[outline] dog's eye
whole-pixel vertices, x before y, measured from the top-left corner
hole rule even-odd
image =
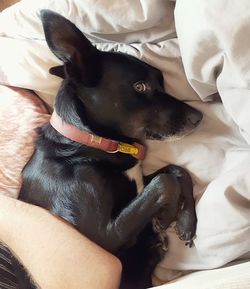
[[[146,92],[150,90],[150,85],[147,83],[143,81],[139,81],[135,83],[134,82],[133,87],[135,90],[136,91],[140,93],[142,93]]]

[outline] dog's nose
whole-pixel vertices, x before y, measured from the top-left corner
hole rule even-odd
[[[193,111],[195,112],[191,112],[188,116],[187,118],[190,123],[194,126],[196,127],[201,121],[203,117],[203,114],[202,113],[198,111]]]

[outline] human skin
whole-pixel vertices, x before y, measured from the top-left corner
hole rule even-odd
[[[118,259],[95,244],[82,235],[65,221],[51,214],[47,211],[39,207],[24,203],[20,201],[4,196],[0,194],[0,240],[7,245],[10,249],[25,266],[28,271],[39,288],[46,289],[101,289],[117,289],[119,286],[121,271],[121,264]]]

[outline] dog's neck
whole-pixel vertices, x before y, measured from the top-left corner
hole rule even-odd
[[[121,152],[119,153],[127,154],[132,156],[138,160],[142,160],[145,158],[145,154],[146,150],[145,147],[138,143],[129,144],[120,142],[113,140],[101,137],[91,133],[89,130],[80,129],[73,125],[66,123],[57,113],[55,109],[49,122],[51,125],[58,133],[69,139],[78,143],[86,145],[86,146],[102,150],[108,153],[116,153]]]

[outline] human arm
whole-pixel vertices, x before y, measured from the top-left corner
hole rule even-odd
[[[52,215],[47,211],[41,208],[13,199],[0,195],[0,240],[5,243],[24,265],[40,288],[45,289],[76,289],[117,289],[119,285],[121,270],[121,265],[118,259],[87,239],[67,223]]]

